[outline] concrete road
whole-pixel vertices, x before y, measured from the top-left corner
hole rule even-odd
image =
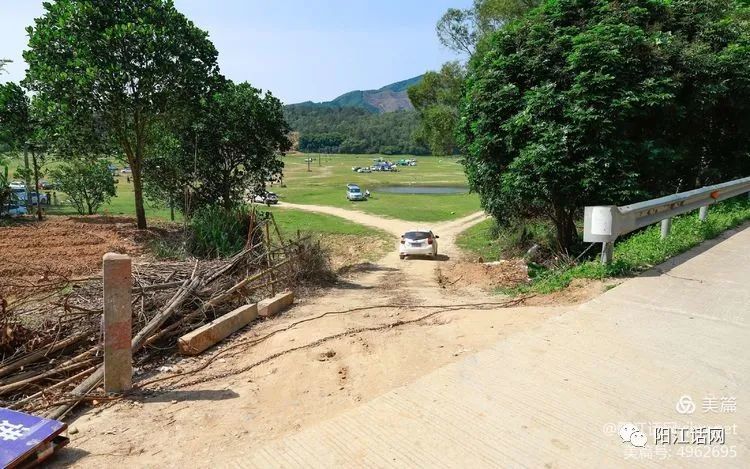
[[[488,349],[432,373],[415,382],[392,391],[336,417],[228,461],[231,467],[663,467],[750,467],[750,392],[750,228],[706,245],[640,277],[628,281],[591,302],[576,308],[535,328],[512,335]],[[641,448],[617,435],[626,424],[633,424],[643,435],[624,433]]]

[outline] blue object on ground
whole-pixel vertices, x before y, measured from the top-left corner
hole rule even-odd
[[[69,440],[59,435],[68,428],[63,422],[41,418],[28,414],[7,409],[0,407],[0,465],[4,468],[11,468],[40,462],[53,454],[55,450],[67,444]]]

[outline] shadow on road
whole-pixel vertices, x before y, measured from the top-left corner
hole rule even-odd
[[[185,391],[177,390],[173,390],[159,391],[155,394],[151,395],[151,393],[147,394],[133,396],[133,400],[147,402],[147,403],[181,401],[218,401],[239,398],[239,394],[231,390],[189,390]]]
[[[434,257],[423,255],[410,255],[405,258],[405,260],[427,260],[431,261],[444,262],[450,260],[449,256],[443,254],[439,254]]]

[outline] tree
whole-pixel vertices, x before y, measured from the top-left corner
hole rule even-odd
[[[236,84],[229,82],[212,96],[202,114],[202,126],[204,130],[198,144],[198,172],[199,182],[194,189],[198,205],[205,205],[219,202],[227,209],[244,200],[246,190],[260,191],[264,189],[267,181],[275,179],[281,174],[283,167],[282,155],[292,146],[287,136],[290,130],[285,120],[281,102],[269,92],[264,93],[247,83]]]
[[[101,136],[117,142],[132,170],[138,228],[146,228],[142,186],[142,167],[153,126],[168,121],[178,114],[189,112],[200,97],[205,95],[218,72],[217,52],[206,34],[175,9],[172,0],[58,0],[44,3],[45,14],[27,29],[29,36],[29,49],[23,53],[29,67],[25,82],[29,88],[55,105],[53,111],[72,128],[79,126],[90,127],[94,121],[100,122],[105,131]]]
[[[540,214],[548,216],[555,225],[560,249],[568,250],[578,241],[576,222],[585,204],[624,204],[643,197],[659,196],[749,174],[750,166],[747,144],[750,134],[750,25],[746,9],[731,0],[675,0],[668,2],[645,0],[563,0],[547,3],[518,22],[493,34],[470,63],[462,114],[461,133],[466,155],[466,170],[472,189],[479,193],[483,207],[499,221]]]
[[[180,133],[161,126],[154,129],[151,139],[152,143],[146,155],[144,163],[144,189],[149,199],[156,205],[169,207],[172,222],[175,218],[175,209],[179,209],[184,213],[190,213],[189,206],[179,205],[185,196],[186,188],[189,188],[195,179],[196,167],[196,160],[194,155],[196,135],[192,135],[188,127],[183,128],[185,143],[185,148],[180,138]]]
[[[457,53],[472,56],[476,49],[477,45],[484,36],[500,28],[512,20],[520,18],[528,11],[539,4],[541,0],[474,0],[472,7],[467,9],[450,8],[437,23],[436,30],[439,39],[442,44]]]
[[[292,146],[288,138],[289,128],[285,120],[281,102],[269,92],[263,93],[247,83],[235,84],[228,80],[202,105],[199,120],[195,123],[200,129],[196,135],[194,126],[185,125],[171,133],[164,128],[154,152],[148,155],[147,164],[152,173],[147,180],[150,194],[162,194],[162,198],[175,201],[188,189],[191,195],[190,212],[203,206],[221,204],[225,210],[244,202],[247,190],[257,192],[264,189],[267,181],[274,180],[281,174],[283,167],[282,155]]]
[[[41,168],[46,147],[46,129],[44,121],[44,104],[40,98],[36,97],[31,101],[20,86],[11,82],[0,86],[0,142],[8,146],[14,151],[18,152],[22,151],[24,155],[24,169],[18,172],[23,175],[26,185],[27,196],[26,201],[28,207],[32,202],[33,198],[32,194],[38,192],[40,186]],[[42,220],[41,197],[37,196],[37,219]],[[33,165],[29,166],[28,154],[30,151]],[[32,192],[30,181],[33,177],[34,181],[34,189]]]
[[[94,215],[100,207],[116,195],[114,178],[109,168],[109,162],[105,159],[99,159],[91,161],[83,159],[75,159],[69,162],[63,163],[51,172],[51,176],[59,186],[59,190],[67,194],[80,215]]]
[[[447,62],[439,72],[427,72],[421,82],[409,88],[408,93],[411,102],[419,113],[420,117],[420,130],[418,134],[420,141],[424,141],[433,155],[451,155],[455,153],[457,145],[455,137],[459,114],[459,106],[461,99],[465,72],[462,66],[457,62]]]

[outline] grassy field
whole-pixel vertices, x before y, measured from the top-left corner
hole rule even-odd
[[[386,233],[357,224],[338,217],[322,214],[310,213],[296,210],[271,208],[281,230],[291,237],[299,230],[306,233],[337,235],[358,235],[374,239],[389,239]],[[111,215],[134,216],[135,210],[132,180],[129,182],[126,175],[118,175],[117,196],[99,210],[99,214]],[[158,207],[146,201],[146,211],[148,219],[166,221],[170,220],[170,212],[168,208]],[[49,214],[58,215],[78,215],[74,207],[69,204],[45,208]],[[20,179],[13,174],[22,163],[20,159],[8,160],[11,179]],[[181,213],[175,212],[175,221],[182,222]],[[66,200],[66,196],[62,194],[57,194],[61,203]],[[49,169],[50,165],[45,168]]]
[[[348,208],[400,219],[425,222],[442,221],[462,217],[480,209],[478,198],[475,194],[438,194],[420,195],[381,193],[378,188],[388,185],[405,186],[466,186],[466,179],[462,167],[454,157],[417,157],[418,165],[414,167],[399,167],[399,172],[377,172],[362,174],[355,173],[350,169],[355,166],[369,166],[379,155],[322,155],[319,166],[319,155],[300,154],[285,156],[284,187],[275,186],[268,189],[277,193],[282,201],[301,204],[316,204]],[[134,199],[132,182],[128,182],[125,175],[119,175],[117,189],[117,196],[100,209],[101,214],[134,216]],[[372,196],[368,201],[350,202],[346,200],[345,193],[347,183],[355,183],[371,191]],[[152,205],[146,201],[146,217],[169,220],[170,216],[169,209]],[[72,206],[52,207],[50,214],[76,214]],[[20,161],[10,160],[11,178]],[[382,157],[391,161],[412,157],[396,156]],[[307,158],[315,159],[308,172]]]
[[[425,195],[381,193],[378,188],[389,185],[402,186],[467,186],[466,178],[462,167],[455,157],[417,157],[418,164],[414,167],[399,166],[399,172],[394,173],[388,172],[356,173],[351,170],[356,166],[370,166],[377,155],[322,155],[319,162],[319,155],[305,155],[285,156],[285,187],[269,188],[279,194],[281,200],[295,203],[324,205],[361,210],[369,213],[408,220],[430,222],[449,220],[469,214],[480,209],[478,197],[474,194],[433,194]],[[345,199],[347,183],[358,184],[364,190],[371,190],[372,196],[368,201],[350,202]],[[395,156],[382,157],[391,161],[411,157]],[[306,158],[313,158],[309,173]]]

